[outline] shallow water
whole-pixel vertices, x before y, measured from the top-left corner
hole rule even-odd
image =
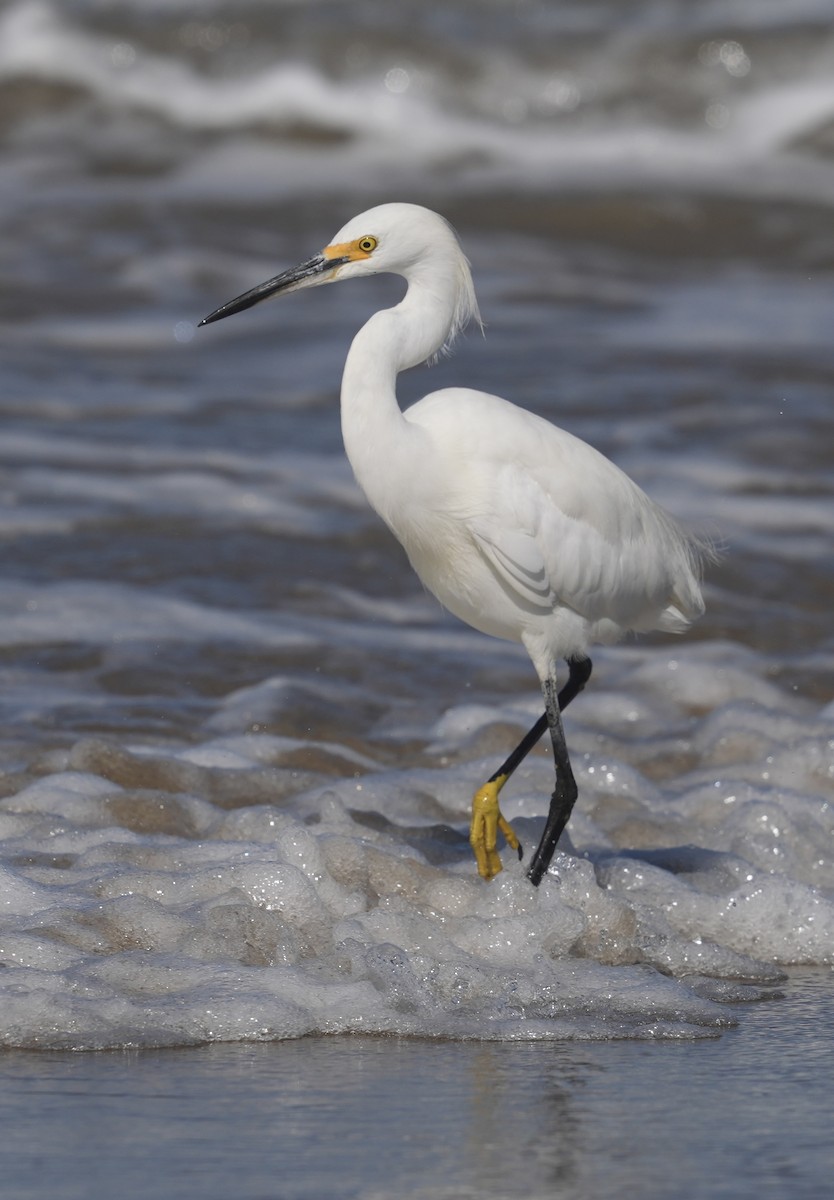
[[[245,4],[231,23],[220,5],[18,1],[0,15],[5,285],[0,296],[0,533],[5,541],[0,597],[1,1043],[7,1047],[76,1048],[179,1046],[359,1031],[512,1041],[707,1040],[732,1028],[746,1000],[773,995],[785,967],[829,965],[834,957],[832,630],[832,296],[831,35],[827,6],[711,5],[403,5],[382,15],[375,3],[344,5]],[[491,889],[475,878],[466,839],[468,797],[540,711],[531,668],[518,648],[479,637],[439,611],[355,488],[340,445],[336,395],[342,358],[359,321],[400,292],[390,279],[293,298],[197,333],[196,321],[219,303],[321,247],[353,212],[392,197],[432,204],[456,222],[472,262],[488,336],[468,336],[451,359],[403,379],[402,400],[459,381],[508,396],[594,442],[679,517],[726,547],[707,579],[708,614],[685,639],[647,639],[599,652],[592,684],[565,721],[582,796],[551,876],[534,895],[514,861]],[[528,847],[535,843],[550,786],[544,749],[514,777],[505,808]]]
[[[166,1196],[313,1198],[328,1195],[367,1200],[385,1197],[551,1197],[678,1196],[685,1200],[717,1195],[733,1200],[790,1196],[808,1200],[825,1194],[833,1165],[827,1085],[834,1062],[829,1031],[834,1015],[830,972],[795,972],[780,1002],[741,1007],[739,1028],[712,1042],[514,1044],[354,1038],[308,1039],[257,1046],[236,1044],[181,1051],[95,1054],[7,1052],[0,1061],[0,1103],[4,1132],[1,1160],[7,1193],[23,1200],[120,1195],[128,1200],[162,1190]]]

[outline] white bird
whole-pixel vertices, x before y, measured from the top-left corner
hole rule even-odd
[[[368,501],[402,544],[419,578],[444,607],[480,632],[523,643],[539,676],[546,713],[473,799],[470,839],[481,876],[489,880],[502,869],[496,845],[498,828],[522,858],[520,842],[500,812],[497,794],[547,727],[552,740],[556,780],[544,831],[526,873],[536,886],[547,871],[577,796],[560,714],[591,676],[590,643],[611,643],[629,631],[684,631],[704,610],[698,579],[704,548],[597,450],[551,423],[496,396],[464,388],[437,390],[402,412],[395,393],[398,373],[437,355],[472,318],[480,322],[469,265],[448,222],[416,204],[391,203],[375,207],[350,220],[322,252],[219,307],[199,324],[209,324],[275,295],[330,282],[388,272],[403,276],[408,285],[404,298],[392,308],[376,312],[355,336],[345,362],[341,391],[342,432],[348,460]],[[570,674],[561,692],[557,692],[557,661],[566,659]]]

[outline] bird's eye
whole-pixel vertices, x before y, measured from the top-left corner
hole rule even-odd
[[[378,246],[378,240],[372,236],[366,236],[359,239],[356,244],[359,250],[365,253],[370,253]]]

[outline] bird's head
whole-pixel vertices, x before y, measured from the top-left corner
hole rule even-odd
[[[419,281],[429,289],[452,288],[457,298],[453,332],[460,328],[471,318],[479,319],[469,267],[453,229],[441,216],[421,206],[401,203],[390,203],[375,207],[351,219],[321,252],[244,293],[217,309],[200,322],[201,327],[243,310],[271,297],[326,283],[387,272],[402,275],[410,281]]]

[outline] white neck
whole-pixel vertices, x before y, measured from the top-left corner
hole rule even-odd
[[[341,415],[344,446],[356,478],[374,509],[390,524],[397,496],[409,493],[402,487],[403,477],[419,469],[420,447],[427,437],[424,431],[405,420],[397,402],[396,379],[400,371],[422,362],[437,352],[449,332],[454,312],[454,297],[428,289],[418,280],[411,278],[406,296],[396,307],[376,313],[358,332],[349,350],[343,373],[341,393]]]

